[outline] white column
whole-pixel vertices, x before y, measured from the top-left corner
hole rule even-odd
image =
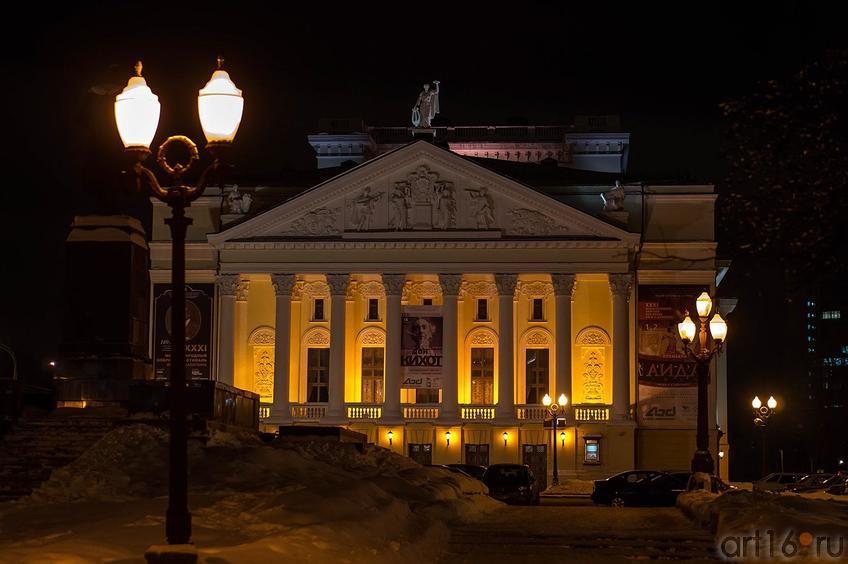
[[[218,361],[216,377],[218,381],[233,386],[234,378],[234,352],[235,330],[235,302],[239,279],[238,275],[219,275],[216,279],[219,301],[217,344],[217,357]]]
[[[247,315],[247,303],[250,284],[248,280],[239,280],[236,293],[235,300],[236,337],[235,346],[235,364],[236,368],[235,372],[233,385],[251,381],[245,374],[246,367],[250,364],[247,359],[247,340],[248,336]]]
[[[273,396],[273,402],[269,422],[276,424],[287,422],[290,418],[289,389],[290,366],[291,312],[291,298],[292,290],[295,284],[295,276],[291,274],[274,274],[271,278],[276,297],[275,304],[275,354]]]
[[[345,357],[345,324],[346,297],[349,280],[349,274],[327,274],[327,280],[331,295],[331,306],[330,327],[331,331],[330,354],[329,402],[327,414],[328,419],[344,419]]]
[[[386,296],[386,334],[384,398],[382,417],[385,421],[398,421],[402,419],[400,399],[401,341],[401,301],[405,280],[405,276],[401,274],[383,274],[382,278]]]
[[[499,308],[498,312],[499,322],[498,375],[498,401],[496,414],[499,419],[511,419],[515,418],[514,409],[514,390],[515,386],[514,361],[514,297],[518,278],[516,274],[495,274],[495,280],[499,297]]]
[[[555,294],[556,338],[556,388],[555,393],[564,393],[568,399],[570,408],[573,399],[572,392],[572,306],[574,292],[576,285],[576,278],[574,274],[558,274],[551,274]]]
[[[630,382],[629,341],[629,314],[628,303],[633,281],[632,274],[609,274],[609,282],[611,293],[613,316],[613,411],[612,418],[616,420],[625,420],[630,418],[630,400],[629,396]]]
[[[450,421],[458,418],[459,413],[458,402],[458,365],[457,342],[457,309],[458,295],[462,278],[462,274],[440,274],[439,277],[442,288],[443,300],[443,350],[442,411],[441,418]]]

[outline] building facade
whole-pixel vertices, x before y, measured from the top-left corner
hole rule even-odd
[[[205,350],[191,376],[212,378],[260,394],[264,425],[340,425],[365,433],[372,442],[430,464],[526,462],[546,476],[556,455],[561,475],[594,477],[638,467],[687,469],[695,447],[693,371],[670,329],[666,293],[694,299],[700,289],[715,290],[717,272],[712,185],[664,186],[616,183],[626,163],[618,150],[582,169],[548,162],[515,162],[469,155],[438,143],[409,139],[363,157],[358,166],[328,170],[330,178],[306,189],[264,187],[212,190],[192,205],[187,254],[187,285],[209,298],[207,343],[188,341],[193,350]],[[154,303],[170,277],[170,241],[163,221],[168,209],[155,200],[151,260],[153,349],[163,314]],[[727,435],[720,439],[716,424],[724,415],[722,373],[710,387],[713,455],[727,451]],[[569,398],[555,438],[546,423],[543,395]],[[194,334],[203,342],[204,324],[198,320]]]

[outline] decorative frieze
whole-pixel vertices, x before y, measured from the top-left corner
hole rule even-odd
[[[491,298],[497,296],[497,287],[494,282],[486,280],[462,280],[460,287],[460,297],[471,299],[484,298]]]
[[[293,299],[301,299],[305,297],[312,299],[321,298],[329,298],[330,294],[330,287],[325,281],[319,280],[308,281],[298,280],[295,284],[292,293]]]
[[[331,236],[340,234],[341,231],[338,225],[339,209],[323,207],[308,212],[292,222],[286,233],[290,235],[313,236]]]
[[[545,281],[526,281],[520,280],[517,284],[517,291],[521,296],[536,298],[545,298],[553,294],[554,290],[552,283]]]
[[[568,228],[540,211],[524,208],[510,210],[508,213],[509,221],[506,230],[507,234],[518,236],[545,236],[564,235],[570,232]]]
[[[404,301],[410,301],[411,298],[418,299],[427,298],[431,299],[442,295],[442,289],[439,283],[428,280],[424,280],[422,281],[406,281],[404,286],[403,295]]]
[[[353,293],[365,298],[380,298],[385,297],[386,293],[382,282],[374,280],[368,281],[359,281],[355,283],[350,283],[353,289]]]

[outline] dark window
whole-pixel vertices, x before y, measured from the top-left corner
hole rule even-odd
[[[318,321],[325,321],[324,304],[324,298],[318,298],[314,300],[313,316],[313,320]]]
[[[532,321],[544,321],[543,299],[539,298],[534,298],[532,301]]]
[[[494,348],[471,348],[471,403],[479,405],[489,405],[493,404],[494,360]]]
[[[439,403],[439,389],[416,389],[416,403],[433,404]]]
[[[373,298],[368,300],[368,315],[367,319],[370,321],[374,321],[379,320],[379,300]]]
[[[432,444],[419,444],[409,443],[409,457],[411,458],[420,464],[424,465],[428,465],[432,463]]]
[[[433,305],[433,301],[432,298],[424,298],[423,301],[423,305],[427,306],[432,305]]]
[[[308,402],[313,403],[328,403],[329,372],[329,348],[308,348],[307,380]]]
[[[465,444],[465,463],[469,465],[485,466],[489,465],[489,444]]]
[[[384,349],[381,347],[367,347],[362,349],[362,403],[383,403],[383,397]]]
[[[526,349],[526,388],[527,404],[541,404],[542,400],[548,389],[549,359],[549,349]]]
[[[489,319],[488,310],[488,300],[484,298],[477,299],[477,305],[476,320],[481,321],[486,321]]]

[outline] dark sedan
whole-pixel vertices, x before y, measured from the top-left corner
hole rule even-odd
[[[455,468],[479,480],[482,480],[487,468],[483,466],[468,464],[460,464],[455,463],[446,465],[451,468]]]
[[[603,504],[619,507],[634,505],[673,506],[679,494],[686,490],[686,483],[667,473],[648,470],[635,470],[621,473],[606,479],[595,481],[591,499],[597,504]]]
[[[488,467],[483,477],[483,481],[489,489],[490,496],[504,502],[514,504],[529,504],[538,505],[540,501],[540,494],[537,482],[533,473],[527,465],[513,464],[495,464]]]
[[[826,493],[834,495],[848,495],[848,474],[842,473],[841,472],[835,477],[836,479],[833,484],[828,487],[825,491]]]
[[[791,487],[786,490],[793,493],[810,493],[818,491],[822,491],[835,484],[838,483],[838,476],[832,474],[819,473],[807,475],[797,482]]]

